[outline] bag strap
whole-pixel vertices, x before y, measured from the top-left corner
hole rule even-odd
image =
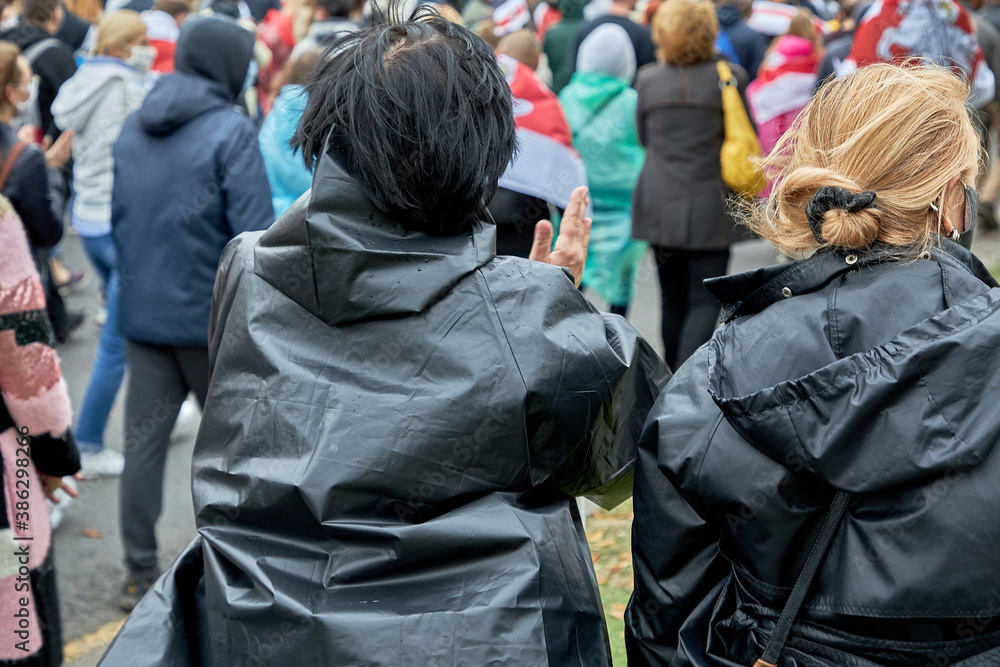
[[[725,60],[718,60],[716,63],[716,68],[719,76],[720,84],[720,88],[723,88],[727,86],[735,86],[737,83],[731,69]]]
[[[754,663],[754,667],[777,667],[778,658],[783,649],[792,626],[800,611],[806,595],[830,546],[851,496],[845,491],[837,491],[812,548],[781,613],[775,628],[761,658]]]
[[[61,42],[58,38],[50,37],[39,41],[33,44],[23,51],[22,55],[27,59],[30,65],[34,66],[38,58],[52,47],[58,46]]]
[[[0,168],[0,191],[5,185],[17,159],[22,151],[26,148],[28,144],[22,141],[17,141],[8,152]]]

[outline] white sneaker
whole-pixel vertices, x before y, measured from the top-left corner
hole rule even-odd
[[[106,448],[96,454],[83,458],[80,471],[82,479],[91,479],[120,476],[123,470],[125,461],[124,456],[118,452],[110,448]]]
[[[61,522],[66,508],[74,499],[61,488],[56,490],[54,495],[60,500],[57,504],[46,498],[45,503],[49,513],[50,529],[53,533],[57,529]],[[73,488],[77,488],[75,481],[67,477],[65,482]]]

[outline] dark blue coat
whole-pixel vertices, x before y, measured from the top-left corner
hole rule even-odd
[[[119,320],[122,334],[129,340],[176,346],[206,346],[213,287],[219,259],[226,244],[240,232],[266,229],[273,221],[271,195],[254,127],[235,107],[233,95],[228,87],[202,76],[178,73],[161,77],[138,112],[128,119],[114,148],[114,179],[112,209],[113,235],[118,251],[122,280]]]
[[[723,5],[717,10],[717,14],[721,29],[725,31],[731,41],[740,64],[748,73],[751,81],[755,79],[767,48],[767,40],[747,25],[739,8],[734,5]]]

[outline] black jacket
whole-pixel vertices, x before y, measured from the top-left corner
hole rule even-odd
[[[828,665],[956,665],[963,658],[992,649],[988,656],[960,664],[995,665],[1000,659],[998,574],[1000,570],[1000,450],[994,451],[1000,436],[1000,288],[977,259],[957,245],[944,239],[928,259],[894,257],[886,248],[861,254],[859,260],[831,250],[802,261],[708,282],[723,304],[724,326],[678,372],[658,402],[644,431],[637,462],[633,540],[636,589],[626,617],[630,665],[751,665],[759,656],[818,531],[836,489],[853,495],[792,634],[780,667]]]
[[[40,113],[40,121],[44,135],[56,138],[61,134],[61,130],[55,125],[51,111],[51,106],[62,84],[76,73],[76,63],[72,52],[68,46],[59,40],[41,52],[32,64],[33,73],[39,76],[38,102]],[[43,40],[52,39],[53,35],[38,27],[27,25],[20,25],[0,33],[0,39],[12,42],[24,52],[34,44]]]
[[[265,641],[278,641],[263,661],[269,665],[559,665],[610,665],[609,643],[589,551],[574,496],[587,495],[613,506],[630,494],[632,461],[643,420],[669,373],[625,319],[596,312],[561,269],[521,259],[494,256],[494,225],[481,222],[456,237],[408,232],[376,209],[329,154],[318,164],[313,189],[266,232],[242,235],[229,245],[219,268],[211,333],[211,384],[193,460],[193,495],[200,536],[138,606],[103,660],[105,665],[247,664]]]
[[[743,237],[728,209],[728,201],[733,193],[722,180],[720,154],[725,134],[721,92],[716,62],[712,61],[691,66],[677,67],[661,63],[648,65],[639,71],[635,86],[638,93],[637,112],[637,131],[640,142],[646,149],[646,157],[633,196],[633,237],[657,246],[680,250],[722,250]],[[742,96],[747,83],[747,75],[740,66],[733,64],[731,68]]]
[[[49,248],[57,244],[63,235],[63,225],[54,211],[49,185],[47,168],[44,155],[37,147],[30,145],[24,148],[18,157],[0,193],[9,200],[23,223],[33,249]],[[18,140],[10,125],[0,123],[0,164]]]

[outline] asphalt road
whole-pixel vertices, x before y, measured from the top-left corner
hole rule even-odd
[[[59,581],[66,663],[72,667],[87,667],[96,663],[124,618],[117,605],[117,596],[125,578],[118,528],[118,479],[81,482],[80,498],[67,507],[65,516],[55,535],[54,544]],[[190,460],[197,428],[197,419],[176,425],[168,457],[164,496],[164,510],[157,531],[160,548],[161,569],[165,569],[195,534],[190,487]],[[89,283],[66,299],[69,309],[85,311],[87,322],[59,351],[74,407],[78,408],[82,401],[95,353],[99,331],[92,319],[100,303],[97,281],[80,247],[79,240],[71,234],[64,243],[63,253],[68,266],[85,269],[90,276]],[[651,254],[647,254],[637,277],[637,291],[628,317],[639,331],[661,352],[658,280]],[[735,246],[729,272],[742,271],[775,262],[775,255],[761,242],[745,242]],[[120,391],[106,434],[108,446],[121,451],[123,442],[122,427],[123,395]],[[1000,259],[1000,240],[991,235],[977,240],[977,251],[989,265]]]

